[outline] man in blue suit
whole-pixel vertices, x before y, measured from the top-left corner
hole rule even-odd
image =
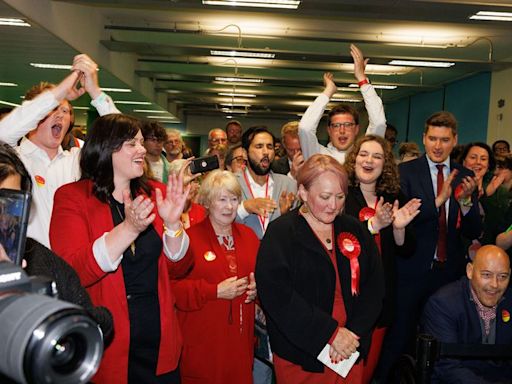
[[[423,139],[425,154],[417,159],[399,165],[401,189],[407,199],[418,198],[422,201],[421,213],[413,221],[417,243],[416,251],[411,258],[397,258],[397,289],[395,322],[386,335],[376,376],[384,382],[388,370],[402,353],[413,348],[419,313],[427,298],[440,287],[459,278],[464,273],[465,251],[461,241],[462,236],[471,239],[477,238],[481,231],[481,219],[479,214],[475,180],[473,172],[457,164],[450,161],[450,153],[457,143],[457,121],[451,113],[442,111],[433,115],[426,121]]]
[[[472,263],[467,264],[465,277],[442,288],[429,299],[425,307],[422,319],[423,330],[443,343],[469,344],[499,344],[512,346],[512,323],[510,319],[512,308],[512,290],[509,286],[510,274],[510,262],[507,253],[502,249],[493,245],[485,245],[478,250]],[[449,358],[440,360],[435,364],[431,383],[462,383],[466,384],[487,383],[509,383],[512,378],[512,362]]]

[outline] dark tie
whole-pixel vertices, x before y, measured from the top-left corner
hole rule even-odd
[[[447,257],[447,226],[446,217],[445,202],[439,208],[439,215],[438,219],[439,223],[439,230],[437,246],[437,258],[439,262],[445,262]],[[443,164],[436,165],[438,170],[437,179],[437,195],[440,195],[444,183]]]

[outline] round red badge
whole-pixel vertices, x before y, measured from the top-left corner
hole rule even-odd
[[[376,212],[375,209],[369,207],[365,207],[361,209],[359,213],[359,220],[363,222],[368,220],[374,216]]]
[[[508,310],[503,309],[502,312],[502,318],[503,322],[507,323],[508,322],[510,321],[510,314]]]

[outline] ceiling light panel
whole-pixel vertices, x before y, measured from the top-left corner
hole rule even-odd
[[[257,96],[254,94],[236,93],[221,92],[217,94],[220,96],[238,97],[243,97],[254,98]]]
[[[116,104],[129,105],[152,105],[152,103],[151,102],[141,101],[134,101],[122,100],[118,100],[113,102]]]
[[[57,69],[68,70],[72,69],[72,65],[53,64],[45,63],[30,63],[30,65],[37,68],[48,69]]]
[[[263,83],[263,79],[251,78],[247,78],[229,77],[216,77],[215,79],[216,81],[234,83]]]
[[[397,86],[395,85],[384,85],[372,84],[375,89],[381,89],[392,90],[397,88]],[[357,84],[350,84],[349,87],[352,88],[359,88],[359,85]]]
[[[15,87],[19,85],[15,83],[5,82],[0,82],[0,86],[11,87]]]
[[[228,51],[216,50],[210,50],[210,54],[213,56],[236,57],[254,58],[267,59],[271,59],[275,58],[275,53],[263,52],[240,51],[232,50]]]
[[[301,2],[301,0],[240,0],[203,0],[203,5],[229,6],[240,7],[250,7],[269,8],[292,9],[297,9]]]
[[[512,21],[512,13],[510,12],[503,12],[483,11],[479,11],[474,15],[470,16],[470,19],[475,20],[501,21],[508,21],[508,22]]]
[[[99,89],[105,92],[112,92],[127,93],[131,93],[132,91],[131,89],[119,88],[101,88]]]
[[[31,25],[29,23],[22,19],[16,18],[0,18],[0,25],[7,26],[19,26],[30,27]]]
[[[456,64],[452,62],[447,62],[427,61],[423,61],[403,60],[393,60],[389,62],[389,65],[407,66],[420,67],[446,68],[452,67]]]

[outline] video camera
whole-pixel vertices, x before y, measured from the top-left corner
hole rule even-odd
[[[9,262],[0,262],[0,372],[19,383],[47,383],[72,384],[88,382],[98,369],[103,352],[103,335],[98,325],[81,307],[54,298],[56,294],[55,283],[40,277],[28,277],[21,267]]]

